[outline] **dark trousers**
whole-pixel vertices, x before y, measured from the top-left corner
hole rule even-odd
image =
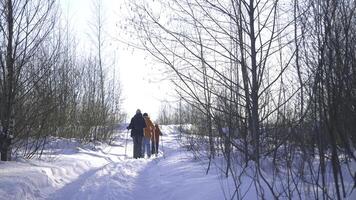
[[[142,142],[143,136],[133,136],[133,157],[136,158],[141,158],[142,156],[142,151],[141,146],[142,148]]]
[[[152,141],[152,152],[151,150],[152,154],[156,154],[157,156],[158,152],[159,141],[153,141],[152,139],[151,143]]]

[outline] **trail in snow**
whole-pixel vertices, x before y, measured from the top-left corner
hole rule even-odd
[[[171,134],[163,137],[164,146],[163,152],[161,145],[161,152],[158,157],[153,156],[149,159],[140,159],[124,158],[114,162],[111,162],[101,167],[90,170],[83,174],[74,181],[57,191],[54,195],[54,200],[67,199],[130,199],[134,200],[147,199],[163,200],[170,199],[220,199],[223,195],[217,191],[215,196],[207,192],[212,187],[219,188],[218,180],[209,184],[206,179],[203,168],[191,161],[191,158],[184,152],[180,150],[176,139],[176,135]],[[129,141],[128,150],[130,156],[132,153],[132,143]],[[111,149],[111,153],[119,153],[122,149]],[[204,184],[208,189],[201,188]],[[163,158],[162,151],[165,155]]]
[[[153,156],[149,159],[132,159],[132,141],[128,137],[127,150],[127,156],[125,156],[125,141],[122,137],[125,133],[121,133],[113,146],[107,146],[95,151],[75,147],[70,150],[67,149],[58,155],[53,162],[36,160],[29,161],[4,163],[0,163],[0,199],[8,200],[15,199],[48,199],[52,200],[71,199],[117,199],[138,200],[143,199],[147,200],[180,199],[223,199],[223,195],[218,181],[219,177],[212,175],[205,176],[205,172],[198,162],[192,161],[192,157],[181,149],[176,139],[176,135],[173,127],[162,127],[164,135],[162,138],[164,149],[160,146],[161,153],[157,157]]]

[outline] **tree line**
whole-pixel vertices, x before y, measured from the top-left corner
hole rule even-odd
[[[216,155],[224,155],[224,175],[233,177],[235,190],[226,199],[244,199],[246,191],[253,191],[262,199],[266,199],[266,193],[272,194],[275,199],[295,198],[300,199],[310,198],[319,199],[342,199],[348,197],[356,187],[356,173],[352,166],[355,162],[356,126],[356,4],[355,0],[230,0],[173,0],[149,2],[131,1],[128,5],[133,14],[129,21],[132,25],[140,45],[158,61],[167,66],[175,76],[172,80],[180,100],[176,107],[179,111],[172,117],[178,121],[192,124],[194,128],[189,130],[189,148],[198,155],[209,158],[208,170]],[[245,176],[253,180],[252,187],[248,189],[241,187]],[[168,118],[167,110],[162,107],[161,120]]]
[[[95,48],[89,52],[85,52],[78,48],[79,43],[76,37],[72,34],[69,19],[63,19],[64,14],[56,0],[43,1],[37,0],[5,0],[0,2],[0,138],[1,160],[11,160],[11,152],[16,155],[21,155],[29,158],[41,154],[44,146],[52,137],[76,138],[83,142],[94,141],[111,141],[115,125],[124,119],[120,106],[121,102],[121,93],[119,80],[113,76],[106,75],[109,70],[109,62],[102,57],[105,48],[102,13],[100,5],[102,1],[95,1],[93,8],[93,17],[91,27],[92,44]]]

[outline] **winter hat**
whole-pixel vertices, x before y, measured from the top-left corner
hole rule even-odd
[[[138,109],[136,110],[136,114],[141,113],[141,111],[142,110]]]
[[[143,116],[148,116],[148,114],[146,113],[144,113]]]

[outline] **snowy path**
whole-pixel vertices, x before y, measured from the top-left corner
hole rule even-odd
[[[187,158],[187,154],[180,150],[174,135],[168,135],[163,138],[165,158],[161,154],[157,157],[153,157],[149,159],[143,159],[121,158],[117,161],[108,163],[102,167],[90,170],[82,175],[75,181],[58,191],[53,199],[59,200],[60,199],[130,199],[134,200],[147,199],[165,200],[168,199],[199,199],[203,197],[206,192],[201,188],[202,184],[207,184],[206,178],[203,169],[197,163],[191,162],[191,158]],[[128,147],[128,155],[132,155],[132,144],[130,140]],[[113,149],[109,152],[115,153],[119,153],[122,149]],[[209,199],[218,199],[210,195]]]
[[[51,162],[34,160],[21,163],[12,162],[8,163],[0,163],[0,199],[48,199],[52,200],[71,199],[125,199],[129,200],[152,199],[156,200],[171,199],[223,199],[223,195],[220,189],[219,181],[217,176],[211,175],[206,176],[204,170],[198,163],[193,161],[191,156],[179,147],[172,127],[163,127],[164,136],[163,141],[165,158],[161,154],[157,157],[153,157],[149,159],[132,159],[132,141],[128,140],[127,152],[128,158],[124,154],[124,148],[125,140],[121,139],[117,140],[114,146],[106,146],[100,150],[92,151],[83,149],[65,154],[59,154],[57,158]]]

